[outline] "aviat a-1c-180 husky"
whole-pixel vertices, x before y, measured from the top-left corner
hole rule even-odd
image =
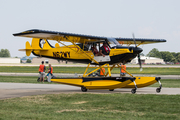
[[[88,35],[77,34],[60,32],[50,31],[35,29],[31,29],[33,30],[28,30],[20,33],[12,34],[15,36],[27,37],[32,38],[32,43],[26,42],[26,49],[20,49],[20,51],[26,51],[26,55],[29,56],[32,52],[36,56],[46,57],[55,59],[60,60],[65,60],[82,63],[87,63],[88,65],[83,75],[83,76],[75,78],[56,78],[50,80],[53,82],[71,85],[75,86],[79,86],[84,93],[89,89],[108,89],[111,91],[118,88],[132,88],[131,92],[135,94],[137,88],[145,87],[153,84],[159,81],[160,87],[155,90],[160,93],[162,86],[160,82],[161,77],[143,77],[139,76],[135,77],[125,70],[131,77],[123,77],[119,76],[115,77],[111,77],[111,71],[115,68],[119,68],[124,69],[118,64],[122,63],[126,64],[125,63],[129,62],[137,56],[139,61],[140,67],[141,68],[140,54],[143,50],[137,46],[144,44],[158,43],[167,41],[163,39],[135,39],[133,34],[133,38],[123,38],[103,37]],[[102,68],[107,68],[108,70],[103,76],[99,77],[89,77],[89,75],[96,71],[100,69],[103,71]],[[93,71],[86,73],[91,64],[95,66]],[[57,41],[54,47],[47,41],[52,40]],[[63,43],[68,42],[72,43],[70,46]],[[133,44],[135,46],[129,46]],[[62,46],[58,45],[61,44]]]

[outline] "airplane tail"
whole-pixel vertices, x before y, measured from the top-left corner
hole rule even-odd
[[[32,48],[29,42],[27,40],[25,47],[26,45],[26,49],[19,49],[19,51],[26,51],[26,55],[29,56],[30,56],[31,52],[32,52]]]
[[[52,48],[47,41],[48,40],[44,40],[37,38],[33,38],[32,41],[31,46],[30,43],[27,41],[25,46],[27,47],[24,49],[19,49],[19,51],[26,51],[26,55],[29,56],[30,56],[31,52],[34,51],[38,52],[39,55],[42,55],[40,54],[42,51],[46,51],[51,48]]]

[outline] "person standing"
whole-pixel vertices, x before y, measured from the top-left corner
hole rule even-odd
[[[120,71],[120,76],[125,76],[126,74],[126,65],[122,63],[121,64],[122,69],[121,67]]]
[[[105,68],[101,68],[100,71],[100,76],[105,76]]]
[[[39,66],[40,78],[40,82],[44,81],[42,82],[44,82],[45,72],[46,68],[44,64],[44,61],[41,62],[43,63]]]
[[[49,64],[48,74],[46,75],[48,80],[49,73],[52,77],[53,70],[53,66],[52,68],[51,64]]]

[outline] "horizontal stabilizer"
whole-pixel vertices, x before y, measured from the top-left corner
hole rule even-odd
[[[31,47],[30,43],[27,41],[26,44],[26,49],[19,49],[19,51],[26,51],[26,55],[29,56],[30,56],[31,52],[34,51],[47,51],[48,49],[35,48],[35,49]]]

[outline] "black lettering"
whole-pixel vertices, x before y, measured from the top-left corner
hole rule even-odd
[[[60,58],[63,58],[63,55],[62,57],[63,52],[60,52]]]
[[[53,57],[57,58],[56,57],[56,52],[53,52]]]
[[[58,58],[64,58],[65,56],[65,58],[69,57],[70,59],[70,52],[53,52],[53,57]]]
[[[58,59],[60,56],[58,51],[57,54]]]
[[[67,53],[64,53],[64,57],[68,58],[67,57]]]
[[[70,59],[70,52],[68,52],[68,55]]]

